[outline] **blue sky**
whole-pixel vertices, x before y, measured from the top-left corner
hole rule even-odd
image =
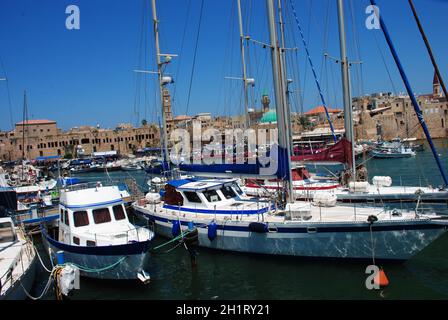
[[[61,128],[65,129],[78,125],[97,125],[110,128],[121,122],[135,123],[143,118],[157,122],[160,116],[155,75],[133,73],[134,69],[156,70],[149,0],[0,0],[0,78],[7,75],[8,83],[0,80],[0,130],[9,130],[12,124],[22,119],[23,91],[27,90],[29,118],[56,120]],[[180,54],[166,69],[176,79],[170,90],[174,97],[173,110],[175,115],[211,112],[215,115],[231,115],[243,112],[242,82],[234,80],[224,80],[225,76],[241,76],[238,29],[235,0],[203,0],[204,4],[195,65],[190,92],[190,83],[200,12],[201,0],[157,0],[161,36],[160,40],[162,52]],[[349,58],[353,60],[362,60],[362,78],[359,66],[351,69],[353,95],[383,91],[405,91],[380,30],[368,30],[365,26],[367,0],[345,0]],[[293,0],[296,7],[328,104],[332,107],[341,107],[339,64],[323,60],[323,52],[339,57],[336,0]],[[377,0],[414,89],[418,94],[432,91],[433,70],[406,0]],[[285,14],[287,47],[297,47],[298,51],[288,52],[288,76],[294,80],[291,88],[294,111],[308,110],[320,104],[315,86],[289,5],[290,0],[286,0]],[[413,0],[416,6],[439,63],[443,75],[448,76],[448,44],[446,40],[448,0]],[[248,74],[257,81],[250,94],[251,106],[258,107],[262,92],[273,95],[269,51],[251,42],[248,49]],[[264,0],[242,0],[245,33],[262,42],[268,42]],[[81,30],[65,29],[66,7],[71,4],[80,6]],[[8,96],[8,86],[11,100],[11,113]],[[387,68],[391,75],[392,81],[388,77]],[[381,51],[386,62],[382,60]]]

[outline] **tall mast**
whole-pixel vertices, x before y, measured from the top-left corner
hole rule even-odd
[[[245,115],[245,127],[246,129],[250,128],[250,117],[248,111],[248,88],[247,73],[245,60],[244,37],[241,6],[241,0],[237,0],[238,14],[240,37],[240,48],[241,52],[242,68],[243,73],[244,93]]]
[[[281,61],[281,54],[279,45],[277,39],[277,32],[275,22],[275,13],[273,0],[267,0],[267,10],[270,40],[271,49],[272,71],[273,75],[277,120],[279,146],[278,155],[279,159],[280,171],[288,176],[287,187],[287,195],[286,199],[288,203],[293,202],[293,188],[290,161],[291,160],[290,147],[288,144],[289,138],[289,128],[287,124],[286,113],[287,104],[286,106],[284,82],[279,79],[282,78]]]
[[[290,150],[291,154],[293,154],[294,147],[293,144],[291,122],[291,115],[289,93],[288,82],[286,68],[286,56],[285,49],[286,45],[285,38],[284,26],[282,8],[282,0],[278,0],[278,14],[279,18],[280,34],[281,46],[282,50],[280,51],[281,55],[281,63],[280,67],[282,71],[281,73],[284,87],[284,91],[285,103],[287,107],[286,110],[286,115],[288,130],[289,134],[288,135]]]
[[[25,159],[25,150],[26,146],[25,139],[25,124],[27,115],[27,100],[26,91],[24,91],[24,101],[23,110],[22,129],[22,164]]]
[[[152,0],[152,6],[153,22],[155,42],[156,55],[157,67],[157,72],[159,81],[159,85],[160,97],[162,111],[163,133],[163,158],[165,163],[168,163],[168,151],[167,134],[168,136],[167,130],[166,117],[164,108],[163,97],[163,91],[162,70],[162,66],[160,50],[159,41],[158,23],[156,7],[156,0]]]
[[[347,57],[346,48],[346,39],[345,26],[344,11],[343,0],[338,0],[338,18],[339,26],[340,48],[341,58],[342,84],[343,93],[344,113],[344,118],[345,134],[346,138],[350,141],[351,145],[352,161],[352,169],[353,179],[356,179],[356,168],[354,150],[354,133],[353,126],[352,107],[350,87],[349,65]]]

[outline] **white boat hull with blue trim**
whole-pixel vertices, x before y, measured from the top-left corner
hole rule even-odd
[[[148,266],[151,243],[155,233],[146,228],[134,226],[129,221],[119,186],[103,186],[98,183],[95,187],[83,189],[75,186],[61,191],[60,212],[58,227],[53,230],[42,228],[43,241],[51,258],[64,257],[59,263],[71,263],[80,270],[81,275],[89,277],[104,279],[139,279],[145,282],[149,277],[146,271]]]
[[[56,240],[49,236],[47,232],[42,232],[43,239],[43,243],[47,251],[53,259],[53,263],[57,264],[57,253],[63,250],[63,258],[66,263],[71,263],[80,268],[80,274],[86,277],[104,279],[117,279],[126,280],[137,279],[139,273],[146,272],[149,264],[149,257],[150,241],[144,242],[138,242],[119,246],[103,247],[83,247],[67,245]]]
[[[224,200],[219,184],[212,184],[197,188],[196,192],[203,201],[202,206],[192,206],[185,194],[194,190],[194,183],[187,183],[181,186],[177,185],[175,190],[183,196],[183,204],[178,207],[161,202],[144,204],[140,202],[133,205],[137,212],[154,222],[156,233],[168,237],[173,237],[175,228],[179,223],[185,228],[192,223],[199,229],[199,245],[207,248],[260,254],[295,256],[313,258],[372,259],[373,254],[379,260],[407,260],[425,248],[447,230],[448,221],[435,215],[422,216],[408,211],[386,211],[382,208],[346,206],[322,207],[311,205],[305,202],[296,202],[291,210],[274,210],[271,204],[252,201],[242,196]],[[213,202],[207,204],[203,193],[208,191],[213,188],[221,198],[215,209]],[[210,229],[216,230],[210,238]],[[222,185],[230,183],[227,179]],[[186,195],[192,199],[191,194]],[[213,209],[209,209],[212,203]]]

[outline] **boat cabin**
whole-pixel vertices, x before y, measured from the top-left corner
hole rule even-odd
[[[231,205],[232,202],[244,201],[249,199],[239,187],[235,179],[206,180],[188,179],[183,179],[179,180],[173,180],[168,182],[165,187],[164,198],[164,206],[178,206],[211,209],[218,207]]]
[[[60,217],[59,222],[58,241],[66,244],[82,246],[96,246],[126,243],[131,239],[130,230],[135,231],[135,227],[129,223],[128,217],[120,191],[117,186],[103,186],[99,184],[94,188],[82,189],[73,191],[65,190],[61,191],[59,211]]]

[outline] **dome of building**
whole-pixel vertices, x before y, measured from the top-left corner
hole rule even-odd
[[[264,114],[261,119],[260,122],[261,123],[268,123],[277,122],[277,118],[276,111],[277,110],[271,109],[265,113]]]

